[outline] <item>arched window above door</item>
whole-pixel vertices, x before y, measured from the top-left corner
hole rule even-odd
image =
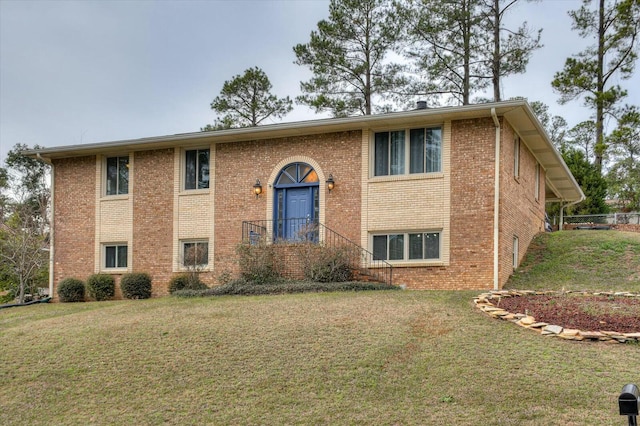
[[[319,179],[315,170],[309,165],[305,163],[292,163],[282,170],[275,183],[276,187],[280,187],[288,185],[314,185],[319,183]]]

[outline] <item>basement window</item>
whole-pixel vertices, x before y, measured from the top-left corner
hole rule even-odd
[[[104,244],[104,269],[123,269],[127,268],[128,250],[128,246],[125,244]]]
[[[373,260],[404,261],[431,260],[439,260],[441,251],[441,232],[428,231],[430,232],[416,232],[380,235],[373,235]]]
[[[208,241],[186,241],[182,243],[182,265],[186,268],[198,268],[208,266]]]

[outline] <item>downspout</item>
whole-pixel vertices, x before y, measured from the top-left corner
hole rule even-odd
[[[53,297],[54,275],[54,181],[55,183],[54,175],[55,169],[53,163],[44,159],[39,152],[35,154],[39,160],[48,164],[51,166],[51,181],[50,192],[51,196],[50,207],[49,245],[49,297]]]
[[[565,205],[561,205],[560,216],[560,221],[558,229],[560,231],[565,229],[563,229],[564,219],[563,221],[564,213],[564,208],[577,204],[583,201],[587,197],[583,194],[580,199],[577,200],[566,204]]]
[[[501,132],[499,119],[498,119],[495,108],[491,108],[491,113],[495,126],[495,171],[494,194],[494,204],[493,245],[493,286],[494,290],[499,290],[499,221],[500,179],[500,141],[501,143],[500,132]]]

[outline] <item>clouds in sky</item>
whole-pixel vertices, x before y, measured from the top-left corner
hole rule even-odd
[[[203,0],[165,1],[58,1],[0,0],[0,162],[14,144],[53,146],[110,141],[197,131],[215,118],[209,106],[225,81],[253,66],[261,67],[271,79],[276,95],[294,97],[299,94],[299,82],[310,78],[309,70],[294,64],[293,45],[307,42],[318,21],[328,16],[328,0],[298,0],[211,1]],[[579,8],[581,1],[545,1],[519,4],[510,18],[517,23],[526,18],[532,28],[543,28],[544,48],[534,54],[525,75],[510,77],[503,83],[503,98],[522,96],[549,104],[552,113],[565,116],[572,125],[587,118],[589,113],[574,103],[560,107],[550,85],[553,74],[561,69],[566,58],[588,44],[571,29],[567,10]],[[633,80],[619,82],[630,91],[629,103],[640,104],[640,69]],[[291,121],[318,118],[306,107],[298,105],[284,120]]]

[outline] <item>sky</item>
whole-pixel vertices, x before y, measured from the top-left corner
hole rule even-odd
[[[0,0],[0,164],[4,163],[7,152],[17,143],[50,147],[113,141],[200,131],[201,127],[216,120],[209,103],[219,94],[224,82],[254,66],[263,69],[273,84],[273,94],[294,98],[300,94],[299,84],[312,76],[308,69],[294,64],[293,45],[306,42],[319,21],[328,17],[328,0],[159,0],[87,0],[62,1]],[[531,28],[543,28],[542,39],[544,46],[533,54],[526,73],[503,79],[503,98],[521,97],[546,102],[552,114],[564,116],[571,126],[589,118],[590,114],[578,101],[560,106],[550,84],[554,74],[562,69],[565,59],[595,41],[582,39],[573,31],[567,11],[579,8],[582,0],[543,0],[536,2],[520,2],[508,17],[515,25],[526,20]],[[630,92],[626,103],[640,105],[640,68],[631,80],[618,81]],[[294,111],[280,121],[287,122],[322,118],[304,105],[294,105]]]

